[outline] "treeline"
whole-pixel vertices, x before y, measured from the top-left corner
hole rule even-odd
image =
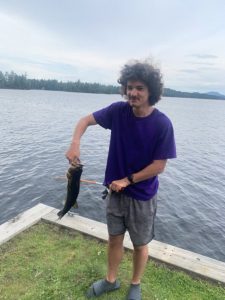
[[[12,71],[10,73],[6,72],[4,73],[0,71],[0,88],[7,89],[20,89],[29,90],[27,89],[48,90],[61,91],[76,92],[110,94],[119,94],[119,87],[111,85],[105,85],[97,83],[92,83],[82,82],[79,80],[75,82],[64,82],[55,80],[33,79],[28,79],[27,74],[19,75]]]
[[[109,85],[105,85],[98,83],[92,83],[82,82],[79,80],[75,82],[64,82],[55,80],[33,79],[28,79],[27,74],[19,75],[12,71],[10,73],[6,72],[4,73],[0,71],[0,88],[5,89],[22,89],[26,90],[30,89],[45,90],[64,91],[71,92],[90,93],[105,94],[119,94],[121,89],[117,86]],[[164,88],[163,96],[169,97],[188,98],[213,99],[225,100],[225,96],[221,95],[221,96],[206,94],[195,92],[193,93],[177,91],[169,88]]]

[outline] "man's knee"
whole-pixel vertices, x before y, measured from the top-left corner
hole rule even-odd
[[[118,246],[118,247],[123,245],[124,235],[125,234],[120,234],[122,235],[109,235],[108,243],[110,247]]]
[[[134,244],[134,251],[137,252],[148,253],[148,245],[136,246]]]

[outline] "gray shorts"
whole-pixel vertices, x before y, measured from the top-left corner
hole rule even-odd
[[[132,242],[134,246],[140,246],[148,244],[154,237],[154,220],[156,215],[157,205],[157,194],[149,200],[145,201],[136,200],[121,193],[113,193],[108,195],[106,199],[107,203],[106,214],[108,230],[109,235],[119,235],[123,234],[128,231]]]

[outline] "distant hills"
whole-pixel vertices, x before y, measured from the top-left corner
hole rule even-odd
[[[112,85],[106,85],[98,83],[81,82],[79,79],[75,82],[64,82],[52,79],[45,80],[43,79],[28,79],[26,74],[18,75],[14,71],[4,73],[0,71],[0,88],[5,89],[22,89],[27,90],[31,89],[42,90],[65,91],[70,92],[89,93],[104,94],[120,94],[120,87]],[[214,99],[225,100],[225,96],[217,92],[213,91],[207,92],[209,93],[187,92],[178,91],[168,88],[164,88],[163,96],[167,97],[190,98],[210,99]]]
[[[224,100],[225,100],[225,95],[223,95],[217,92],[211,92],[205,93],[191,92],[193,93],[188,92],[184,92],[178,91],[168,88],[164,88],[163,96],[170,97],[190,98],[207,99]]]
[[[212,92],[208,92],[207,94],[216,96],[221,97],[225,97],[225,95],[219,93],[214,91],[210,91]]]

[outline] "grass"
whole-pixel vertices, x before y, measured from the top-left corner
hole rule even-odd
[[[104,277],[106,270],[105,262],[107,249],[106,244],[95,239],[84,236],[74,231],[70,231],[57,226],[44,223],[39,223],[29,229],[0,247],[0,299],[13,300],[21,299],[26,300],[30,299],[35,300],[66,300],[70,299],[79,300],[86,299],[85,294],[88,288],[94,281]],[[208,300],[221,299],[225,300],[225,289],[219,285],[215,285],[205,281],[194,279],[181,271],[171,270],[164,266],[159,265],[149,260],[142,282],[142,288],[143,300],[149,300],[153,299],[164,300],[194,300],[203,299]],[[126,251],[120,268],[119,277],[121,284],[121,288],[117,291],[105,295],[98,298],[100,300],[121,300],[126,299],[127,292],[132,269],[132,255],[130,251]]]

